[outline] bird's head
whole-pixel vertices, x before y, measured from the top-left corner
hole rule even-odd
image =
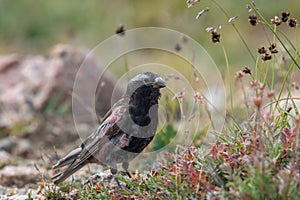
[[[151,126],[155,127],[158,121],[157,117],[158,111],[158,101],[161,95],[160,93],[160,89],[166,86],[166,82],[157,74],[150,72],[145,72],[138,75],[131,79],[128,84],[127,89],[125,96],[129,98],[129,113],[134,123],[140,126],[146,126],[152,124]]]
[[[126,93],[127,96],[131,96],[135,93],[141,93],[148,94],[146,93],[152,94],[150,93],[155,93],[159,94],[159,89],[165,87],[166,87],[166,83],[164,79],[157,74],[152,72],[145,72],[137,75],[129,81],[127,88]]]

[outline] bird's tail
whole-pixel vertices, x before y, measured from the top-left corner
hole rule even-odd
[[[82,149],[83,148],[79,147],[70,152],[68,155],[58,161],[52,168],[53,169],[61,168],[62,167],[67,165],[71,165],[70,166],[61,172],[60,172],[56,174],[52,177],[51,178],[54,182],[54,184],[58,184],[60,183],[77,171],[84,166],[85,163],[80,164],[78,165],[74,165],[78,157],[82,150]]]
[[[61,172],[60,172],[53,176],[51,178],[56,185],[61,183],[62,182],[74,173],[80,169],[86,164],[84,163],[82,163],[82,164],[69,167]]]
[[[72,151],[63,158],[58,161],[52,168],[53,169],[61,168],[62,167],[70,164],[74,162],[80,153],[81,153],[82,149],[80,146],[79,148],[77,148]]]

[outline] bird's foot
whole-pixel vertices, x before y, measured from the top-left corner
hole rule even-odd
[[[116,182],[119,189],[122,189],[122,187],[120,183],[120,182],[117,177],[114,176],[114,178]]]

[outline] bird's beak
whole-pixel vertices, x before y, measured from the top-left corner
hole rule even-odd
[[[153,83],[153,88],[161,88],[166,87],[166,83],[161,77],[157,77],[155,80],[154,85]]]

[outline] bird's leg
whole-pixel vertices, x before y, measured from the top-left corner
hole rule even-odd
[[[122,165],[122,167],[125,171],[129,178],[133,178],[132,177],[129,171],[128,172],[129,166],[129,162],[123,162]]]
[[[117,169],[115,168],[110,168],[111,173],[112,173],[117,184],[120,190],[121,189],[122,189],[121,185],[118,179],[115,175],[117,174]]]

